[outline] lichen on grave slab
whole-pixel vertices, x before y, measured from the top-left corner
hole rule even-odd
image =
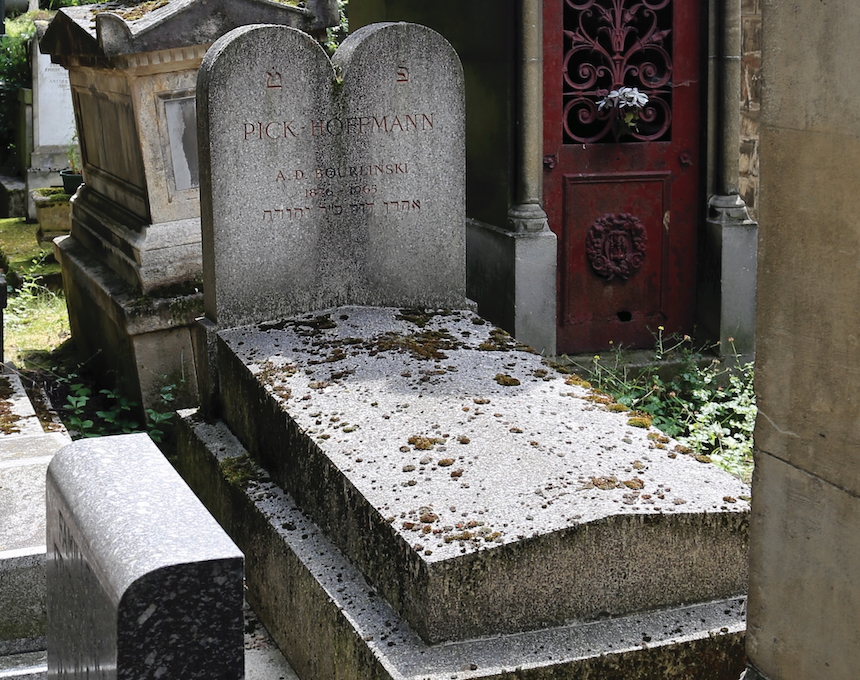
[[[478,571],[550,569],[571,594],[587,583],[602,596],[572,597],[565,605],[524,584],[537,615],[520,611],[520,626],[528,627],[573,616],[594,616],[611,604],[616,615],[636,606],[670,606],[669,597],[718,597],[743,590],[747,504],[724,500],[749,495],[742,482],[671,447],[634,412],[616,410],[612,399],[546,366],[540,357],[517,346],[511,338],[467,311],[426,313],[388,308],[342,307],[266,324],[220,331],[219,349],[224,419],[257,459],[389,598],[434,639],[501,632],[502,600],[519,601],[525,591],[498,594],[489,579],[476,582],[469,575]],[[593,564],[573,574],[555,572],[571,560],[584,565],[593,551],[618,543],[613,562],[623,563],[631,596],[609,595],[618,585]],[[459,603],[441,603],[428,613],[420,603],[456,588]],[[737,564],[713,581],[713,560]],[[669,556],[680,549],[695,557],[681,568]],[[476,609],[475,623],[463,623],[458,609]],[[706,545],[715,558],[695,547]],[[415,571],[415,580],[400,582]]]

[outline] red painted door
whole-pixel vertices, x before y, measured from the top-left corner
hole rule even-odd
[[[691,333],[695,308],[696,234],[700,210],[701,19],[700,0],[545,0],[544,5],[544,147],[544,203],[551,227],[559,238],[558,352],[573,353],[605,349],[613,342],[628,347],[651,347],[659,325],[667,332]]]

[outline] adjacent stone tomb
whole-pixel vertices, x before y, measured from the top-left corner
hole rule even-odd
[[[359,31],[330,60],[313,38],[297,30],[270,26],[239,28],[206,53],[197,83],[201,158],[201,204],[206,315],[222,328],[343,304],[404,305],[463,308],[465,301],[465,165],[463,79],[459,58],[440,35],[421,26],[382,24]]]
[[[48,677],[52,679],[77,677],[120,678],[243,678],[244,670],[242,600],[243,556],[146,435],[137,434],[78,441],[64,448],[52,459],[47,476],[47,553]]]

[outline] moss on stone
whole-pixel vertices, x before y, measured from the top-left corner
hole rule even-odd
[[[250,482],[255,481],[259,479],[259,473],[256,466],[246,453],[241,456],[226,458],[219,462],[220,468],[224,477],[230,484],[243,489],[247,487]]]

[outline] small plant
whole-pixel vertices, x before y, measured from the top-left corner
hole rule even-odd
[[[178,387],[175,383],[167,383],[160,388],[159,399],[166,410],[160,411],[150,408],[146,409],[146,413],[149,424],[148,432],[153,441],[158,442],[164,441],[165,433],[164,428],[168,427],[173,419],[174,413],[172,405],[176,398],[175,393]],[[167,380],[166,375],[163,379]]]
[[[324,45],[329,54],[332,55],[347,36],[349,31],[348,10],[348,0],[338,0],[338,8],[340,17],[340,21],[338,26],[327,29]]]
[[[133,417],[139,404],[121,395],[117,390],[102,389],[98,392],[104,396],[109,406],[104,410],[98,410],[94,413],[101,419],[101,428],[105,434],[126,434],[139,431],[140,427],[139,421]]]
[[[157,443],[162,442],[165,436],[165,430],[173,416],[173,412],[170,406],[175,399],[176,384],[167,384],[160,389],[159,400],[166,410],[146,409],[146,423],[142,423],[138,416],[140,412],[139,403],[123,395],[118,389],[102,389],[94,393],[90,382],[81,373],[74,371],[63,374],[59,368],[56,372],[52,371],[56,383],[65,386],[66,395],[65,402],[61,404],[61,416],[74,438],[103,436],[141,432],[145,432]],[[84,365],[78,365],[79,372]]]
[[[3,315],[4,326],[10,337],[19,338],[26,336],[28,331],[41,333],[48,329],[39,330],[40,326],[56,326],[58,322],[62,324],[65,319],[65,301],[62,294],[53,292],[40,283],[39,277],[25,272],[22,276],[7,276],[7,306]],[[31,271],[39,269],[45,256],[34,259],[30,264]],[[17,289],[10,281],[20,285]]]
[[[66,155],[69,169],[72,174],[81,175],[81,170],[80,155],[77,130],[75,132],[68,146]]]
[[[709,361],[693,347],[691,337],[665,338],[662,325],[655,336],[654,360],[644,367],[630,367],[625,363],[622,349],[616,348],[608,361],[595,354],[590,365],[585,367],[587,379],[593,387],[609,394],[626,407],[649,417],[654,427],[675,438],[696,457],[706,457],[724,469],[748,482],[752,473],[753,430],[757,411],[753,386],[754,368],[752,363],[742,364],[732,339],[730,357],[735,366],[728,367],[716,358]],[[679,368],[672,378],[661,377],[660,362],[671,357],[679,359]]]
[[[97,436],[98,433],[93,432],[94,422],[86,416],[86,407],[89,402],[92,390],[83,383],[72,383],[69,387],[70,392],[67,396],[65,408],[68,412],[67,420],[70,430],[75,431],[82,437]]]

